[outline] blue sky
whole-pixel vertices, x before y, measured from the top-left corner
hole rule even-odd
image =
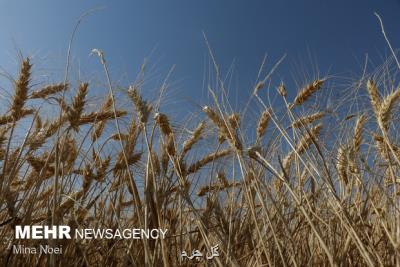
[[[25,55],[33,55],[38,75],[50,74],[50,81],[62,73],[69,37],[77,18],[84,12],[97,7],[104,7],[88,17],[82,22],[73,45],[74,69],[86,78],[101,76],[102,70],[97,59],[88,56],[92,48],[102,49],[106,54],[112,73],[113,80],[126,84],[133,80],[144,58],[148,57],[149,66],[153,66],[149,74],[150,84],[160,84],[173,64],[177,65],[170,80],[172,94],[178,100],[168,102],[173,106],[188,99],[194,103],[201,104],[204,99],[203,77],[209,67],[207,63],[208,55],[202,32],[206,34],[218,62],[225,73],[234,62],[234,74],[230,86],[236,99],[246,98],[255,80],[259,66],[264,54],[268,54],[269,67],[283,55],[287,54],[285,61],[276,73],[276,81],[282,79],[286,81],[301,80],[303,73],[313,76],[317,65],[321,74],[342,75],[348,73],[361,74],[364,58],[367,52],[372,64],[381,64],[389,53],[373,11],[378,12],[383,18],[387,33],[394,47],[400,47],[400,0],[346,0],[324,1],[311,0],[297,1],[293,0],[249,1],[184,0],[108,1],[102,0],[92,1],[72,0],[66,1],[38,0],[32,1],[0,0],[0,67],[15,74],[19,49]]]

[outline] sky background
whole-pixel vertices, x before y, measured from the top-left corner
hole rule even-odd
[[[148,57],[147,90],[152,93],[156,90],[172,66],[176,66],[170,80],[169,97],[164,104],[179,112],[188,108],[182,103],[201,104],[206,100],[206,91],[203,85],[203,79],[210,68],[208,63],[209,57],[203,34],[205,33],[218,63],[225,74],[234,66],[229,85],[233,104],[247,98],[255,81],[263,55],[268,54],[267,70],[283,55],[288,55],[276,73],[274,83],[283,80],[292,85],[288,90],[295,93],[294,81],[303,82],[305,74],[312,78],[319,71],[322,75],[355,76],[361,74],[366,53],[371,61],[371,67],[378,65],[390,54],[380,30],[374,11],[382,15],[387,33],[394,47],[400,47],[400,0],[344,0],[326,1],[308,0],[298,1],[290,0],[250,1],[184,0],[109,1],[101,0],[93,1],[71,0],[67,1],[39,0],[32,1],[0,0],[0,67],[12,75],[16,74],[19,50],[25,56],[33,56],[38,82],[55,81],[62,76],[69,37],[78,17],[84,12],[97,7],[104,7],[86,18],[80,26],[73,44],[72,80],[79,75],[83,79],[102,80],[102,69],[97,58],[88,56],[92,48],[98,48],[104,50],[111,72],[113,81],[125,85],[133,81],[144,59]],[[2,82],[1,97],[7,94],[8,87]]]

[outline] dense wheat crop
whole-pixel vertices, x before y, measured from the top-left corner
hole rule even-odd
[[[150,101],[143,97],[141,78],[123,91],[131,103],[122,106],[110,80],[107,95],[102,96],[104,100],[95,109],[87,103],[92,84],[64,82],[40,86],[31,82],[36,70],[27,58],[21,61],[20,70],[8,91],[12,97],[2,100],[3,112],[0,116],[0,266],[148,266],[320,266],[324,265],[351,266],[388,266],[400,263],[400,201],[399,197],[400,151],[398,106],[400,91],[395,72],[387,64],[370,75],[366,75],[344,90],[345,98],[336,99],[331,93],[336,89],[331,77],[318,77],[299,88],[285,88],[284,82],[275,88],[266,80],[256,81],[256,88],[250,90],[253,109],[250,120],[243,120],[245,109],[232,110],[224,98],[224,84],[218,77],[214,87],[210,85],[211,104],[193,110],[199,120],[187,126],[161,110],[159,101]],[[167,238],[154,240],[104,239],[16,240],[15,225],[67,225],[73,228],[168,228]],[[40,254],[14,255],[11,245],[20,244],[28,246],[47,244],[63,246],[63,256]],[[208,250],[218,243],[220,257],[198,263],[181,257],[181,251]],[[268,104],[266,94],[275,97],[277,105]],[[51,115],[42,111],[48,108],[57,111]],[[319,100],[330,97],[331,105]],[[108,79],[107,65],[102,61]]]

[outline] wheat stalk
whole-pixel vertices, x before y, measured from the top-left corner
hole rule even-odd
[[[22,114],[23,108],[28,97],[29,83],[30,82],[31,70],[32,64],[31,66],[29,58],[26,58],[22,63],[18,80],[15,83],[15,91],[12,103],[11,110],[12,117],[16,120],[20,119],[23,115]]]
[[[390,119],[391,113],[392,115],[392,110],[395,104],[400,97],[400,88],[399,88],[386,97],[382,102],[379,109],[377,113],[379,126],[385,131],[387,131],[389,127]]]
[[[318,79],[316,80],[302,88],[299,92],[295,98],[293,102],[293,106],[301,105],[302,104],[310,98],[316,91],[320,89],[325,81],[325,79]]]
[[[72,107],[70,108],[69,108],[67,116],[72,128],[77,131],[79,129],[78,125],[85,105],[85,100],[88,90],[89,83],[81,83],[75,96],[72,103]]]
[[[292,123],[291,127],[296,128],[302,127],[312,123],[318,120],[325,116],[325,112],[316,112],[316,113],[306,116],[302,117],[298,119]]]
[[[30,96],[31,99],[35,99],[42,98],[44,99],[53,94],[55,94],[64,91],[68,89],[68,84],[60,83],[58,84],[56,84],[48,85],[38,90],[33,91]]]

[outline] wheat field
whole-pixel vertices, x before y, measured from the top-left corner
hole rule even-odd
[[[290,90],[282,83],[276,87],[270,85],[267,78],[257,80],[250,97],[257,109],[252,116],[253,120],[244,120],[245,109],[234,110],[220,97],[224,95],[224,82],[218,78],[215,88],[210,87],[211,104],[203,105],[190,125],[183,124],[160,108],[161,98],[151,102],[143,97],[141,78],[122,91],[129,99],[129,105],[122,105],[115,92],[103,54],[98,51],[108,84],[108,92],[94,108],[88,105],[91,82],[74,83],[67,81],[45,85],[32,84],[35,69],[30,58],[22,58],[19,71],[9,90],[11,97],[3,102],[3,112],[0,116],[0,228],[0,266],[393,266],[400,264],[400,207],[399,190],[400,158],[398,102],[400,93],[395,71],[386,63],[378,70],[355,81],[346,91],[346,102],[331,95],[335,88],[330,82],[333,77],[318,77]],[[169,230],[166,239],[121,240],[115,239],[71,240],[15,240],[15,225],[67,225],[73,228],[164,228]],[[34,246],[40,244],[63,245],[63,256],[40,254],[14,255],[12,245]],[[219,245],[219,257],[201,262],[182,259],[181,250],[206,250],[215,245]],[[275,96],[279,105],[266,100],[266,94]],[[335,108],[320,99],[330,98]],[[47,108],[57,111],[52,114],[41,111]]]

